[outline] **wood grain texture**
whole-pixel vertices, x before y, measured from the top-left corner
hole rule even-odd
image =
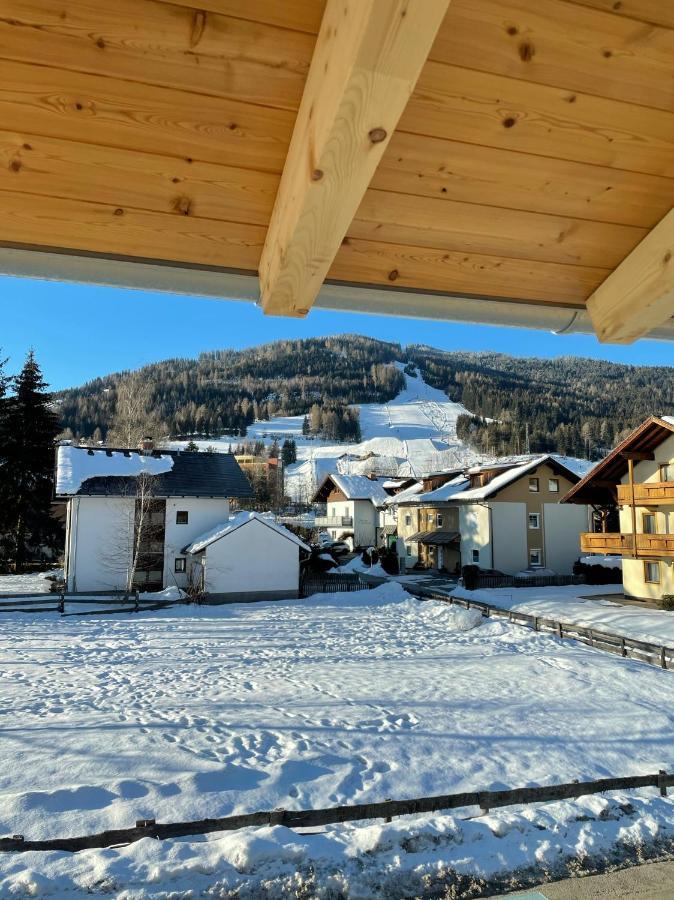
[[[452,294],[461,293],[498,298],[545,302],[572,307],[582,307],[587,297],[605,278],[610,270],[594,267],[570,266],[424,248],[346,238],[328,275],[332,279],[413,290],[423,285],[423,289]],[[401,297],[401,312],[405,300]]]
[[[423,5],[396,0],[383,4],[374,0],[328,0],[284,168],[260,264],[261,302],[266,313],[304,316],[313,303],[413,89],[434,38],[447,10],[449,0],[425,0]]]
[[[42,196],[50,196],[149,211],[268,226],[279,182],[278,174],[254,173],[243,169],[121,149],[103,147],[33,135],[0,131],[0,189]],[[351,236],[383,242],[570,264],[609,267],[616,266],[647,233],[647,229],[582,221],[567,218],[369,189],[364,198],[347,233]]]
[[[0,10],[9,14],[0,18],[0,55],[15,60],[134,81],[296,111],[300,101],[315,41],[311,35],[222,15],[146,0],[124,0],[105,7],[88,0],[71,0],[63,9],[40,0],[0,0]],[[488,72],[429,61],[425,67],[399,128],[422,134],[654,174],[674,174],[674,114]]]
[[[85,75],[56,68],[0,60],[0,125],[5,129],[110,146],[236,165],[267,171],[281,172],[294,122],[294,114],[281,110],[267,109],[222,98],[208,97],[101,76]]]
[[[671,210],[588,299],[587,307],[599,339],[604,342],[617,343],[631,343],[674,315],[674,210]]]
[[[382,189],[522,210],[651,228],[674,204],[674,179],[643,175],[509,151],[429,138],[422,141],[413,135],[396,131],[373,179],[371,186]]]
[[[668,0],[567,0],[577,4],[643,22],[658,25],[669,28],[674,28],[674,5]]]

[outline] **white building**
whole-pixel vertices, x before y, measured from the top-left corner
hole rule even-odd
[[[184,549],[193,578],[193,583],[199,583],[210,599],[244,600],[297,597],[299,590],[301,550],[310,553],[310,547],[286,528],[275,523],[273,519],[255,512],[242,511],[200,536]]]
[[[150,444],[145,450],[114,450],[60,446],[57,453],[56,496],[67,501],[65,564],[66,590],[76,592],[101,592],[126,589],[135,555],[138,561],[132,586],[145,590],[157,590],[176,585],[184,589],[188,583],[188,560],[182,549],[202,534],[229,519],[229,498],[252,497],[252,488],[231,454],[153,451]],[[140,510],[148,527],[138,528]],[[251,567],[257,563],[248,557]]]
[[[312,502],[326,504],[326,516],[316,516],[315,525],[326,530],[334,540],[353,538],[354,547],[378,546],[381,535],[380,527],[381,511],[385,509],[385,502],[390,496],[383,484],[391,480],[387,477],[378,478],[361,475],[342,475],[335,472],[327,475],[313,497]]]

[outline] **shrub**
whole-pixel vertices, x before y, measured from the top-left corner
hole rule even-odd
[[[664,595],[658,600],[658,604],[659,608],[668,611],[674,611],[674,595]]]

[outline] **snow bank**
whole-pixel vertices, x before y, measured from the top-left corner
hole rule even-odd
[[[350,561],[339,567],[338,572],[348,574],[359,573],[363,573],[378,577],[383,577],[388,578],[388,575],[383,568],[380,563],[375,563],[374,565],[370,565],[362,560],[362,556],[359,554]]]
[[[622,557],[613,556],[591,555],[591,556],[580,557],[580,562],[586,565],[598,565],[607,568],[615,568],[622,569]]]
[[[154,456],[130,451],[128,456],[119,451],[90,451],[84,448],[69,446],[59,446],[57,456],[56,495],[72,495],[78,492],[86,480],[96,477],[136,477],[142,474],[157,475],[168,472],[173,468],[174,463],[172,455]]]
[[[145,601],[166,602],[178,601],[186,598],[187,594],[178,587],[174,585],[157,592],[139,592],[139,598]]]

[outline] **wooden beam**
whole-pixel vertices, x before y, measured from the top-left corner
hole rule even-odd
[[[408,0],[329,0],[324,14],[260,262],[261,302],[266,313],[304,316],[313,303],[410,96],[449,4],[449,0],[429,0],[413,3]]]
[[[645,451],[622,451],[620,455],[629,461],[641,461],[654,460],[655,457],[653,452]]]
[[[674,316],[674,210],[670,210],[665,216],[588,299],[587,307],[600,341],[610,343],[629,343],[648,334],[651,330]]]

